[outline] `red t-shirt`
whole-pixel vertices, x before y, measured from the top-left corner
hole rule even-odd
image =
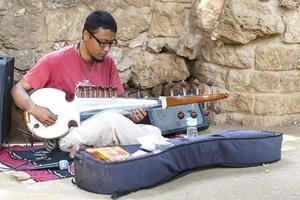
[[[108,87],[116,87],[118,95],[123,94],[124,92],[116,66],[112,58],[108,55],[104,58],[103,62],[98,63],[94,61],[90,69],[83,59],[78,53],[74,47],[74,45],[70,45],[59,50],[46,55],[41,58],[36,64],[23,78],[30,84],[32,88],[37,89],[47,87],[56,88],[61,90],[65,92],[70,95],[73,95],[75,88],[78,83],[88,81],[92,84],[97,86]]]

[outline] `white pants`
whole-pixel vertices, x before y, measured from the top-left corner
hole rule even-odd
[[[157,127],[150,125],[140,124],[136,124],[129,119],[117,112],[111,111],[106,111],[99,113],[81,123],[80,127],[75,127],[71,128],[69,134],[63,137],[59,141],[59,148],[64,151],[69,151],[67,150],[76,144],[82,144],[96,147],[113,146],[122,145],[137,144],[137,138],[143,136],[150,134],[157,134],[161,135],[161,131]]]

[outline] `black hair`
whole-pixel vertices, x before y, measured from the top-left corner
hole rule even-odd
[[[90,32],[95,33],[95,31],[99,28],[108,29],[115,33],[117,32],[117,25],[115,20],[111,14],[106,11],[100,10],[99,10],[91,13],[86,19],[83,30],[87,30]]]

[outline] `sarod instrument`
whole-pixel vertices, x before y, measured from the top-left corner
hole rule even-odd
[[[94,114],[100,112],[113,110],[121,113],[122,114],[126,114],[139,108],[149,109],[154,108],[166,108],[171,106],[182,105],[211,101],[227,98],[228,94],[226,93],[189,96],[171,96],[145,99],[127,98],[121,98],[117,97],[107,98],[80,97],[75,95],[74,99],[71,101],[66,101],[66,93],[60,90],[52,88],[44,88],[36,91],[31,94],[32,101],[36,104],[50,109],[54,114],[58,115],[58,118],[53,126],[46,127],[38,121],[31,115],[27,112],[24,113],[25,122],[28,128],[33,134],[36,137],[43,139],[52,139],[59,138],[68,133],[70,126],[75,124],[79,126],[81,114],[83,113],[87,114],[92,113]],[[94,94],[94,96],[99,96],[99,94]]]

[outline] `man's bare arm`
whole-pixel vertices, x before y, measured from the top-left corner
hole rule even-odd
[[[12,97],[16,105],[20,108],[24,110],[29,111],[33,109],[35,105],[28,94],[28,91],[32,89],[32,87],[23,79],[22,79],[12,88],[11,93]]]
[[[12,88],[11,92],[12,98],[13,98],[16,105],[22,109],[27,111],[45,126],[50,126],[56,122],[57,116],[50,111],[49,109],[35,104],[31,99],[28,93],[28,91],[32,89],[32,88],[28,82],[27,82],[23,79],[22,79]]]

